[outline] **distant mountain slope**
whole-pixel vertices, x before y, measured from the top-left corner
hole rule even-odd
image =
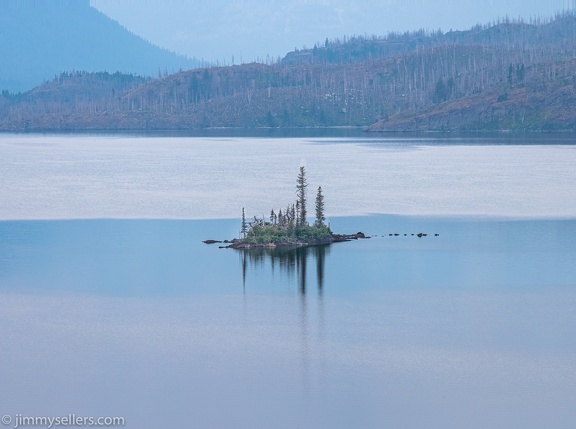
[[[53,78],[62,72],[77,70],[133,73],[149,76],[157,76],[159,72],[171,72],[198,66],[197,62],[177,55],[152,45],[129,31],[90,6],[89,0],[0,0],[0,90],[21,91],[29,89]]]
[[[329,0],[91,0],[92,5],[125,25],[136,33],[161,46],[168,46],[178,51],[214,62],[236,64],[264,59],[269,55],[274,59],[297,47],[310,46],[317,42],[323,44],[326,38],[331,39],[345,35],[382,35],[392,31],[401,32],[422,29],[464,30],[477,24],[490,22],[497,17],[548,17],[568,6],[574,0]]]
[[[0,94],[0,130],[161,129],[186,129],[210,127],[290,127],[373,126],[374,131],[401,130],[557,130],[576,129],[576,20],[576,14],[566,13],[548,22],[522,23],[504,22],[494,26],[476,27],[466,32],[434,33],[417,32],[378,38],[355,38],[289,54],[284,61],[274,64],[250,64],[183,71],[157,79],[139,80],[128,76],[87,73],[66,74],[21,96]]]
[[[310,49],[296,50],[287,54],[280,62],[284,65],[313,64],[345,64],[397,57],[424,51],[428,49],[449,46],[469,47],[480,46],[493,48],[498,47],[515,53],[535,47],[551,49],[547,57],[565,58],[568,54],[576,54],[576,29],[573,13],[558,14],[555,19],[549,22],[535,22],[531,24],[506,20],[496,25],[477,25],[467,31],[451,31],[443,34],[441,31],[429,32],[422,30],[414,32],[391,33],[386,36],[359,37],[331,40],[326,40],[324,44]]]
[[[428,108],[412,112],[402,112],[381,120],[369,127],[368,131],[378,132],[427,131],[575,131],[576,129],[576,91],[576,59],[535,65],[527,68],[522,82],[501,84],[489,90],[441,103]]]

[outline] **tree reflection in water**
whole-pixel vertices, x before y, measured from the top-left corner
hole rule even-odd
[[[244,289],[246,286],[246,280],[248,268],[264,267],[268,261],[273,272],[278,268],[288,277],[297,277],[298,281],[298,287],[301,295],[305,295],[307,291],[307,277],[309,257],[316,266],[316,274],[317,286],[319,295],[323,295],[324,281],[325,259],[330,250],[329,245],[320,246],[286,247],[282,246],[273,248],[256,248],[252,249],[238,250],[241,254],[241,260],[243,281]]]
[[[308,285],[308,266],[309,262],[316,265],[316,279],[318,294],[316,319],[317,335],[314,345],[320,352],[320,356],[324,356],[324,333],[325,329],[323,296],[325,273],[325,261],[330,249],[329,245],[321,246],[289,247],[262,248],[239,250],[241,260],[244,292],[246,289],[247,273],[253,270],[264,269],[268,263],[273,271],[280,269],[282,275],[292,279],[296,278],[298,283],[299,297],[299,327],[302,385],[303,392],[309,391],[310,355],[310,324],[315,322],[310,319],[307,299]]]

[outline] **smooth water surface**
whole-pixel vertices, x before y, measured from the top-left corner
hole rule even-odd
[[[187,427],[226,428],[487,428],[571,428],[576,422],[576,217],[573,168],[574,146],[563,144],[479,144],[475,141],[404,141],[380,139],[170,139],[81,136],[1,136],[0,141],[0,218],[0,366],[0,415],[51,416],[124,416],[128,428]],[[332,229],[339,232],[362,231],[373,238],[308,249],[241,252],[201,243],[206,239],[228,239],[238,235],[237,210],[245,205],[248,213],[269,212],[271,202],[285,203],[294,197],[295,173],[301,160],[308,166],[310,184],[323,186]]]
[[[320,185],[325,192],[327,217],[373,214],[426,215],[481,215],[523,217],[576,217],[576,199],[574,195],[576,152],[575,140],[518,139],[514,140],[487,138],[472,138],[454,141],[425,138],[282,138],[180,138],[109,136],[22,136],[0,135],[0,219],[141,218],[178,218],[182,219],[239,218],[242,206],[249,215],[267,215],[272,208],[279,209],[294,200],[294,183],[300,164],[306,165],[311,196]]]

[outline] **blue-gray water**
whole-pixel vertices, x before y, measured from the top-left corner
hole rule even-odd
[[[571,428],[576,420],[576,253],[575,146],[565,140],[493,141],[365,138],[329,139],[228,139],[97,136],[0,136],[0,361],[0,416],[123,416],[129,428],[185,427],[220,428],[462,428]],[[307,164],[311,186],[323,184],[332,230],[349,233],[362,231],[373,238],[306,250],[244,253],[201,243],[206,239],[229,239],[239,234],[239,209],[245,204],[255,214],[294,196],[295,173],[301,161]]]
[[[571,427],[576,417],[576,242],[576,220],[504,220],[372,216],[334,219],[332,228],[350,232],[360,229],[374,238],[299,252],[248,254],[201,243],[205,238],[227,238],[236,232],[238,221],[122,220],[0,221],[0,284],[2,333],[0,411],[28,415],[54,415],[125,416],[128,427],[336,427]],[[427,238],[410,235],[427,231]]]

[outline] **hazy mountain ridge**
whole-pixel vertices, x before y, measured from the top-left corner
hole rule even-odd
[[[157,77],[159,71],[176,71],[197,66],[198,62],[177,55],[150,44],[90,6],[89,1],[57,0],[44,1],[32,0],[3,0],[0,4],[0,60],[4,65],[0,70],[0,90],[6,89],[12,92],[30,89],[66,71],[80,70],[94,72],[100,71],[133,73]]]
[[[58,82],[52,82],[52,107],[39,111],[41,90],[32,91],[19,99],[0,101],[0,129],[180,129],[210,127],[286,127],[369,126],[377,123],[371,130],[411,130],[576,129],[576,121],[571,112],[575,96],[576,16],[567,12],[549,22],[517,23],[506,21],[494,26],[477,26],[468,31],[443,33],[414,32],[380,38],[353,38],[325,43],[312,49],[291,52],[277,64],[256,64],[185,71],[140,83],[108,98],[88,97],[72,100],[58,96]],[[86,83],[96,85],[96,79]]]
[[[576,36],[576,29],[573,23],[574,16],[569,13],[557,15],[553,21],[539,20],[531,23],[517,22],[506,19],[494,25],[477,25],[468,31],[452,31],[448,32],[419,30],[415,32],[391,33],[384,37],[374,36],[369,37],[361,36],[332,40],[327,39],[323,45],[315,45],[313,49],[297,50],[289,53],[282,59],[281,64],[286,65],[322,63],[342,64],[405,55],[435,47],[450,46],[477,46],[504,47],[509,50],[518,50],[527,49],[531,46],[548,46],[558,51],[560,58],[566,57],[567,50],[575,53],[575,47],[573,41]]]
[[[438,1],[420,0],[215,0],[208,1],[117,0],[91,0],[92,5],[125,25],[136,33],[161,46],[169,46],[176,50],[198,58],[205,59],[213,64],[231,65],[262,60],[269,57],[275,59],[296,48],[311,47],[316,43],[323,44],[326,38],[333,39],[356,35],[377,35],[423,29],[450,31],[468,29],[479,23],[490,23],[497,17],[549,17],[568,6],[568,0],[442,0]]]

